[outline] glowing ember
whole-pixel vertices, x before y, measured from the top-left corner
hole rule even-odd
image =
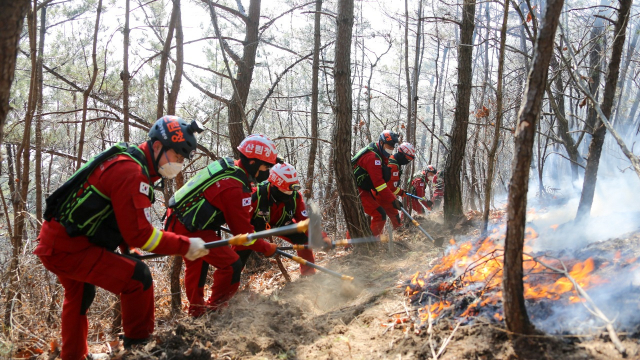
[[[412,276],[410,283],[406,288],[405,295],[410,296],[411,302],[422,304],[419,312],[422,323],[428,320],[429,312],[434,320],[444,312],[459,318],[478,316],[486,309],[491,312],[486,315],[498,321],[503,319],[501,306],[502,294],[504,225],[486,237],[474,243],[469,242],[453,245],[437,264],[424,273],[418,272]],[[574,303],[582,301],[575,291],[570,280],[545,268],[529,255],[523,255],[524,281],[524,297],[529,300],[540,300],[544,299],[569,303]],[[592,274],[596,267],[593,259],[589,258],[581,262],[574,259],[561,259],[570,269],[570,275],[584,290],[606,281]],[[533,228],[526,228],[525,233],[524,253],[532,253],[531,243],[539,236]],[[542,261],[557,268],[562,268],[561,261],[541,256]],[[453,306],[448,299],[457,298],[469,299],[461,305]],[[430,298],[436,302],[429,306],[425,301]]]

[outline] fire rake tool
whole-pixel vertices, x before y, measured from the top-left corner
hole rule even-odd
[[[380,237],[367,237],[351,239],[345,239],[337,240],[331,243],[331,245],[324,243],[321,248],[315,248],[321,250],[328,250],[333,249],[340,246],[349,246],[354,244],[378,242],[385,243],[389,241],[388,237],[384,235]],[[294,245],[283,247],[279,247],[280,250],[300,250],[315,249],[308,244],[300,245],[294,244]]]
[[[430,209],[425,206],[420,201],[426,201],[428,200],[424,197],[420,197],[416,195],[409,193],[405,192],[405,194],[419,201],[420,205],[426,209],[426,210],[431,211],[431,209]]]
[[[443,239],[439,239],[439,241],[434,240],[420,225],[415,219],[413,219],[406,209],[403,208],[405,207],[401,207],[401,211],[405,214],[418,229],[433,242],[435,246],[440,247],[441,247],[444,241],[444,237]]]
[[[326,245],[322,239],[322,230],[320,222],[320,209],[315,203],[311,202],[308,204],[309,212],[308,233],[309,243],[306,248],[313,249],[321,249]],[[275,252],[280,255],[288,258],[302,265],[306,265],[344,280],[352,281],[354,278],[350,276],[344,275],[307,261],[297,256],[285,252],[279,249]]]
[[[242,245],[255,239],[272,236],[286,235],[294,233],[301,233],[307,231],[311,223],[316,222],[319,224],[319,220],[314,214],[310,214],[309,218],[298,223],[293,224],[249,234],[242,234],[233,236],[232,238],[205,243],[204,248],[209,249],[231,245]],[[137,257],[141,260],[145,260],[168,256],[163,254],[150,254]],[[223,227],[222,230],[228,232],[229,230]]]
[[[305,265],[326,273],[344,280],[352,281],[354,278],[350,276],[344,275],[311,262],[309,262],[302,258],[285,252],[279,249],[275,252],[280,255],[288,258],[302,265]]]

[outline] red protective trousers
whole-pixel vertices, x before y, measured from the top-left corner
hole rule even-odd
[[[45,268],[57,275],[65,291],[62,312],[62,323],[61,330],[63,342],[60,357],[66,360],[83,360],[88,353],[87,337],[88,333],[88,320],[86,314],[95,294],[95,285],[121,296],[122,324],[125,336],[132,339],[146,339],[154,332],[154,299],[152,278],[148,268],[143,262],[111,252],[101,247],[91,245],[78,251],[72,252],[59,250],[44,246],[38,247],[36,252]],[[52,231],[47,228],[54,224],[60,226],[56,223],[44,222],[41,235]]]
[[[227,303],[239,289],[242,265],[238,255],[230,246],[209,249],[209,254],[194,261],[190,261],[185,258],[185,286],[189,307],[188,311],[191,316],[197,317],[202,315],[209,310],[216,310]],[[215,231],[211,230],[202,230],[194,232],[189,232],[182,223],[173,218],[169,226],[169,231],[194,237],[200,237],[206,242],[220,240]],[[213,265],[216,269],[213,274],[213,284],[211,288],[211,294],[207,301],[204,300],[204,287],[208,275],[209,265]]]
[[[387,216],[388,213],[393,214],[390,218],[394,228],[398,228],[401,224],[397,211],[392,204],[385,201],[381,201],[378,197],[374,196],[370,190],[365,190],[358,188],[360,198],[364,208],[365,213],[372,217],[370,227],[373,235],[376,236],[380,235],[383,231]]]
[[[419,197],[425,197],[426,191],[426,184],[423,178],[418,177],[412,180],[411,185],[413,189],[415,195]],[[419,214],[423,214],[424,210],[422,204],[428,208],[426,201],[421,201],[411,197],[412,210]]]

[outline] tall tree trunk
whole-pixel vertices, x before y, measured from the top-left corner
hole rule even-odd
[[[472,79],[472,64],[473,38],[476,0],[464,0],[462,11],[462,20],[460,36],[460,44],[458,48],[458,75],[456,105],[451,133],[451,144],[445,168],[444,214],[445,222],[452,227],[463,215],[461,178],[461,168],[466,146]]]
[[[407,115],[406,124],[407,130],[406,130],[408,142],[411,135],[412,108],[411,85],[410,77],[409,58],[409,21],[408,0],[405,0],[405,25],[404,58],[405,76],[407,96]]]
[[[615,25],[611,57],[609,64],[601,108],[603,114],[608,120],[611,116],[619,73],[622,54],[626,35],[626,31],[632,0],[620,0],[620,7],[618,10],[618,19]],[[579,221],[586,219],[590,213],[596,186],[598,168],[606,131],[606,126],[598,120],[589,149],[589,154],[585,171],[584,182],[576,219]]]
[[[14,78],[16,60],[19,48],[18,45],[23,25],[24,18],[29,8],[30,0],[0,0],[0,145],[4,138],[4,126],[7,115],[10,109],[9,102],[11,86]]]
[[[37,0],[33,0],[32,8],[28,8],[27,19],[31,66],[31,75],[27,109],[24,122],[24,132],[21,146],[18,151],[18,155],[22,152],[23,167],[21,172],[20,163],[21,157],[18,156],[16,162],[16,174],[19,178],[19,187],[16,191],[14,201],[14,224],[13,237],[11,241],[12,245],[12,255],[8,270],[9,278],[9,283],[7,289],[4,322],[6,329],[11,328],[11,315],[13,307],[12,304],[16,291],[16,282],[18,278],[18,258],[20,254],[23,243],[27,205],[27,199],[29,183],[30,157],[30,141],[31,125],[37,101],[37,90],[38,86],[37,77],[37,34],[37,15],[36,10],[37,4]]]
[[[36,76],[37,80],[37,113],[35,131],[35,171],[36,193],[36,213],[37,225],[36,232],[39,233],[40,227],[40,221],[42,221],[43,212],[42,209],[42,200],[43,196],[42,189],[42,124],[43,102],[43,65],[44,43],[46,31],[46,15],[47,7],[45,4],[41,10],[40,27],[37,60],[37,72]]]
[[[632,33],[633,33],[633,37],[629,45],[624,63],[620,71],[620,81],[618,82],[618,86],[619,98],[616,107],[615,116],[612,122],[612,125],[617,125],[620,111],[621,103],[626,101],[628,97],[628,88],[630,84],[630,78],[627,82],[627,74],[631,60],[635,52],[639,36],[640,38],[640,30],[637,25]],[[626,119],[627,121],[624,123],[630,124],[631,123],[630,119]],[[632,67],[632,72],[635,67],[636,66]]]
[[[173,24],[173,32],[175,32],[176,46],[176,55],[175,70],[170,91],[169,92],[167,102],[167,115],[176,115],[176,105],[182,77],[184,60],[183,43],[183,32],[182,28],[180,0],[173,0],[172,20]],[[173,315],[181,313],[182,299],[181,294],[182,294],[180,282],[183,260],[181,256],[174,256],[171,263],[170,284],[170,289],[172,294],[171,301],[171,311]],[[184,185],[184,177],[182,171],[175,179],[175,188],[178,189]],[[171,188],[165,190],[169,199],[172,193]],[[171,43],[171,39],[167,38],[165,44]],[[169,57],[169,53],[166,53],[167,57]],[[170,53],[170,46],[168,50]]]
[[[563,83],[562,77],[560,74],[556,77],[555,84],[556,90],[558,93],[558,97],[553,96],[549,85],[546,87],[550,105],[554,111],[558,120],[558,129],[559,135],[562,140],[563,144],[571,162],[572,181],[576,181],[578,178],[578,165],[580,161],[580,157],[577,145],[572,136],[569,132],[570,128],[569,123],[566,117],[564,95],[565,87]],[[550,62],[551,69],[555,71],[561,71],[558,62],[553,55]]]
[[[124,117],[123,121],[124,125],[124,142],[130,142],[129,113],[129,86],[130,82],[129,65],[129,49],[130,29],[129,25],[130,9],[130,0],[125,0],[125,22],[123,34],[124,38],[123,51],[123,71],[121,74],[121,79],[123,82],[123,113]]]
[[[173,12],[176,14],[175,23],[176,53],[175,71],[174,74],[171,89],[168,97],[167,114],[176,115],[176,106],[182,78],[183,71],[184,57],[183,45],[184,39],[181,20],[180,0],[173,0],[174,6]]]
[[[536,125],[540,115],[542,101],[546,84],[550,59],[553,53],[554,39],[564,0],[547,0],[547,7],[545,11],[542,25],[539,30],[535,46],[532,66],[529,73],[523,101],[519,112],[515,138],[515,145],[511,179],[509,189],[503,275],[503,303],[506,326],[512,332],[522,334],[530,334],[534,331],[529,319],[524,302],[523,271],[522,262],[528,186],[529,176]]]
[[[244,42],[244,51],[241,59],[236,61],[237,73],[234,80],[235,84],[235,90],[233,94],[231,102],[228,107],[229,118],[228,118],[230,142],[235,155],[239,157],[239,153],[236,148],[244,138],[243,123],[249,132],[249,126],[246,119],[245,109],[250,89],[259,39],[259,24],[261,9],[261,0],[250,0],[248,19],[246,19],[246,30]]]
[[[171,15],[167,35],[163,47],[160,64],[158,79],[158,93],[156,113],[156,120],[165,115],[164,109],[165,87],[165,80],[169,57],[171,50],[171,45],[176,24],[179,10],[176,13],[176,5],[174,1],[174,4]]]
[[[352,112],[352,97],[350,60],[354,5],[353,0],[338,0],[337,25],[336,36],[334,73],[335,91],[335,125],[333,133],[333,139],[335,150],[333,156],[335,176],[344,216],[351,238],[370,236],[370,230],[364,218],[364,213],[361,202],[359,200],[352,168],[350,161],[350,155]]]
[[[495,159],[500,139],[500,131],[503,114],[503,87],[504,65],[506,38],[506,34],[508,22],[508,18],[509,0],[504,0],[503,21],[500,36],[500,41],[496,98],[496,115],[493,141],[487,157],[488,161],[488,167],[485,182],[484,207],[481,232],[486,233],[488,225],[488,220],[490,209],[490,205],[492,194],[492,187],[495,164]]]
[[[313,198],[313,189],[315,165],[316,155],[318,143],[318,98],[319,92],[318,88],[319,78],[319,55],[321,38],[320,36],[320,32],[322,4],[322,0],[316,0],[316,4],[314,18],[314,49],[312,69],[311,110],[311,146],[309,150],[309,155],[307,169],[307,180],[305,186],[306,190],[305,197],[307,201]]]
[[[79,141],[76,165],[76,169],[79,169],[82,163],[82,157],[84,148],[86,123],[87,119],[87,115],[88,99],[91,92],[92,91],[97,78],[98,69],[97,60],[97,46],[100,17],[102,9],[102,0],[99,0],[98,3],[93,37],[92,58],[93,69],[89,85],[86,88],[83,93],[83,107],[82,118]]]
[[[407,125],[407,137],[406,141],[418,148],[416,142],[418,102],[419,98],[418,93],[418,87],[420,74],[421,60],[421,56],[424,49],[421,49],[422,41],[422,15],[423,1],[419,0],[418,5],[416,35],[414,62],[412,74],[412,81],[410,93],[410,99],[412,103],[410,114],[410,121]],[[405,186],[409,185],[411,181],[411,176],[409,175],[415,172],[414,167],[418,165],[414,161],[407,164],[407,171],[405,173]],[[421,148],[420,151],[424,151]]]

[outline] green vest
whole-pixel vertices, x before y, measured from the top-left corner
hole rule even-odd
[[[372,143],[367,146],[361,149],[351,160],[353,171],[357,186],[364,190],[372,190],[375,188],[369,175],[367,171],[361,167],[357,165],[357,161],[365,154],[370,151],[374,153],[381,162],[382,173],[385,183],[389,181],[391,176],[391,171],[378,151],[375,143]]]
[[[121,243],[123,239],[118,228],[110,198],[103,194],[96,188],[87,182],[90,175],[100,164],[117,155],[126,155],[141,166],[143,172],[147,177],[148,183],[152,185],[144,152],[136,146],[132,146],[122,142],[115,145],[94,157],[73,174],[71,178],[67,181],[46,199],[46,209],[43,218],[48,221],[54,219],[65,227],[67,234],[72,237],[84,235],[88,237],[90,242],[114,250]],[[150,200],[154,202],[154,189],[150,185],[148,196]]]
[[[256,231],[261,231],[266,229],[266,224],[270,224],[270,208],[273,202],[271,201],[270,190],[271,184],[267,181],[258,184],[256,191],[252,194],[252,201],[257,203],[251,222]],[[300,194],[296,191],[291,199],[291,200],[284,203],[284,208],[281,216],[272,227],[279,227],[285,225],[293,220],[297,209],[297,198]]]
[[[243,192],[250,192],[250,183],[248,177],[243,169],[235,166],[232,158],[223,158],[210,164],[205,168],[201,170],[173,195],[169,202],[169,207],[172,208],[179,221],[183,223],[187,229],[192,232],[199,230],[219,230],[220,226],[226,222],[222,211],[218,209],[208,202],[204,196],[206,189],[218,181],[229,178],[239,181],[243,186]]]

